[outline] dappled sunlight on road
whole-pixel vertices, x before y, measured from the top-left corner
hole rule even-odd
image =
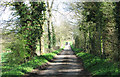
[[[51,62],[49,62],[49,65],[46,69],[42,70],[34,70],[33,73],[35,74],[36,72],[36,76],[43,76],[47,77],[48,76],[52,76],[56,77],[57,76],[62,76],[60,75],[64,76],[68,76],[69,74],[69,76],[80,77],[92,77],[88,75],[90,75],[90,74],[84,70],[83,65],[81,60],[77,60],[79,59],[74,55],[74,53],[71,49],[70,45],[66,45],[65,49],[63,49],[65,50],[61,52],[60,55],[55,56],[55,59]],[[30,76],[32,76],[31,74]]]
[[[62,58],[66,57],[69,58],[67,57],[72,58],[76,58],[75,55],[59,55],[57,56],[56,57]]]

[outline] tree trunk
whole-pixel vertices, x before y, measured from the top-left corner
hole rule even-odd
[[[49,16],[47,21],[48,25],[48,48],[51,49],[51,33],[50,29],[51,25],[51,20],[52,16],[51,12],[53,5],[54,0],[52,0],[51,6],[49,6],[49,1],[47,0],[47,4],[48,12],[49,15],[47,16]]]

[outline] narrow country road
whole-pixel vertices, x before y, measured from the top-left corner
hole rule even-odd
[[[88,72],[84,70],[82,62],[79,58],[79,61],[76,56],[74,54],[70,47],[70,46],[67,45],[64,50],[64,51],[61,52],[60,55],[55,56],[55,57],[54,61],[49,63],[49,66],[44,70],[40,70],[36,69],[32,72],[33,73],[27,76],[28,77],[92,77]]]

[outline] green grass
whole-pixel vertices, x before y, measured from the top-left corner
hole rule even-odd
[[[83,52],[78,49],[76,49],[72,47],[73,51],[75,51],[76,55],[82,59],[84,64],[85,69],[87,69],[93,76],[94,77],[99,77],[103,76],[108,77],[119,77],[120,73],[120,69],[118,69],[118,63],[109,62],[107,59],[101,59],[101,58],[91,54]]]
[[[49,61],[53,59],[55,55],[59,53],[62,49],[61,49],[54,51],[50,53],[44,54],[42,56]]]
[[[27,62],[20,65],[12,66],[6,64],[6,65],[1,67],[2,69],[2,77],[18,77],[24,75],[24,74],[32,71],[33,69],[46,63],[50,60],[54,58],[55,55],[59,53],[62,49],[61,49],[54,51],[50,53],[49,53],[39,56],[34,57],[33,59]]]

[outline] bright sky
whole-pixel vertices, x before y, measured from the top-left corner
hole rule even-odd
[[[60,12],[54,11],[53,12],[53,21],[54,19],[56,23],[55,24],[57,25],[61,23],[60,21],[64,19],[67,19],[68,17],[68,15],[66,15],[70,12],[64,10],[63,8],[67,7],[66,6],[63,2],[70,2],[70,0],[54,0],[53,9],[57,9],[57,8],[54,7],[58,7],[58,10]],[[4,12],[0,17],[0,22],[4,20],[8,20],[13,16],[11,14],[12,12],[9,7],[7,7]],[[10,0],[3,0],[6,1],[12,1]],[[0,10],[4,8],[0,7]],[[0,24],[0,29],[2,27]],[[51,1],[53,0],[48,0]],[[29,0],[25,0],[27,1]],[[71,1],[72,1],[73,0],[71,0]],[[63,14],[63,15],[62,16],[62,14]]]
[[[67,6],[64,4],[65,2],[72,2],[72,0],[54,0],[53,9],[58,11],[54,11],[52,12],[53,13],[53,19],[55,22],[54,24],[56,24],[56,25],[60,25],[61,22],[61,19],[63,21],[63,18],[64,20],[69,19],[70,16],[69,15],[68,13],[69,13],[69,11],[66,11],[64,9]],[[0,16],[0,24],[1,24],[1,21],[3,21],[3,20],[9,20],[13,16],[11,15],[13,11],[10,10],[10,8],[8,7],[5,9],[4,13]],[[4,9],[2,7],[0,7],[0,10]],[[4,1],[11,1],[11,0],[4,0]],[[0,25],[0,28],[2,28],[3,26]],[[51,2],[52,0],[49,0]],[[74,2],[75,0],[73,0]],[[28,1],[28,0],[25,1]],[[3,1],[2,2],[3,2]],[[64,2],[64,3],[63,2]]]
[[[63,21],[63,18],[64,20],[70,19],[71,16],[73,13],[69,13],[69,11],[65,11],[65,9],[64,9],[67,6],[64,4],[65,2],[78,2],[78,1],[83,1],[83,0],[54,0],[54,5],[53,5],[53,9],[57,9],[57,7],[59,12],[56,11],[53,11],[53,20],[55,20],[55,23],[56,25],[60,25],[61,22],[61,19]],[[9,20],[13,16],[11,15],[12,11],[9,9],[9,7],[8,7],[5,9],[4,13],[0,16],[0,29],[2,26],[1,26],[1,21],[3,21],[3,20]],[[1,0],[0,2],[6,2],[7,1],[8,2],[8,1],[14,1],[14,0]],[[0,7],[0,14],[2,9],[4,8]],[[28,1],[28,0],[24,0],[24,1]],[[88,1],[88,0],[84,0],[84,1]],[[93,0],[89,0],[89,1],[93,1]],[[52,1],[52,0],[49,0],[49,1]],[[116,0],[116,1],[119,1],[119,0]],[[112,0],[113,2],[114,0]],[[18,1],[21,1],[21,0]],[[40,0],[37,0],[40,1]],[[34,0],[35,1],[35,0]],[[95,0],[94,0],[95,1]],[[103,0],[102,0],[103,1]],[[111,1],[111,0],[110,1]],[[63,2],[64,2],[64,3]],[[63,15],[62,15],[63,14]]]
[[[57,10],[57,11],[53,11],[53,17],[55,19],[56,23],[55,23],[56,25],[60,25],[61,22],[64,20],[67,20],[69,18],[69,14],[68,13],[70,12],[65,10],[64,8],[66,8],[67,7],[66,4],[63,3],[63,0],[55,1],[54,8],[53,9]],[[56,6],[57,6],[57,7]],[[55,7],[56,7],[56,8]]]

